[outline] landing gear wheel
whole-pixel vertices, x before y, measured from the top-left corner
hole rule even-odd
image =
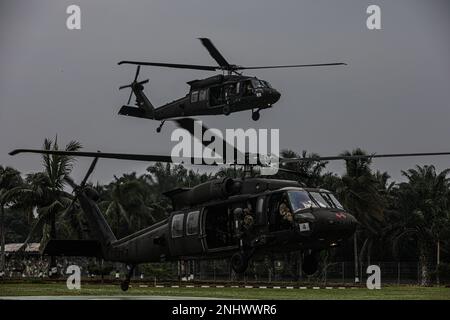
[[[302,268],[304,273],[308,275],[311,275],[315,273],[318,269],[318,258],[316,253],[306,254],[303,260]]]
[[[122,281],[120,287],[121,285],[121,290],[123,291],[127,291],[129,288],[129,281],[125,280],[126,281]]]
[[[231,258],[231,266],[232,268],[235,272],[240,274],[245,272],[248,266],[248,259],[243,253],[239,252],[234,254],[233,255]]]
[[[254,111],[256,112],[252,112],[252,120],[257,121],[260,119],[260,115],[259,111]]]
[[[133,274],[134,269],[135,265],[127,265],[126,267],[128,272],[127,273],[126,278],[122,281],[120,285],[122,291],[127,291],[129,288],[130,281]]]
[[[223,107],[223,114],[227,116],[231,113],[231,109],[230,106],[227,105]]]
[[[157,133],[160,133],[161,131],[161,127],[159,127],[156,129]]]

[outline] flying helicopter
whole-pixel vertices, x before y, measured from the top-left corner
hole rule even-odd
[[[307,275],[316,272],[318,265],[318,254],[321,250],[336,246],[354,234],[358,223],[357,219],[345,210],[331,191],[306,187],[295,181],[271,179],[253,176],[255,165],[244,164],[245,177],[233,179],[229,177],[211,180],[191,188],[178,188],[164,193],[172,202],[173,210],[167,214],[167,218],[121,239],[117,239],[96,203],[99,197],[96,191],[86,184],[99,158],[104,158],[153,162],[173,162],[172,157],[165,155],[132,154],[93,152],[77,152],[53,150],[17,149],[9,154],[31,153],[94,158],[82,182],[78,186],[70,177],[66,178],[67,183],[72,186],[75,195],[70,208],[78,202],[87,219],[90,231],[94,240],[65,240],[53,239],[49,241],[43,252],[48,255],[83,256],[99,257],[107,261],[122,262],[127,266],[128,272],[121,284],[121,289],[127,291],[134,267],[140,263],[197,259],[230,258],[231,266],[236,273],[245,272],[250,258],[269,252],[286,252],[301,251],[303,255],[303,270]],[[280,164],[308,161],[353,160],[372,158],[385,158],[450,155],[450,152],[386,154],[319,157],[279,158]],[[267,166],[266,162],[258,161],[257,166]]]
[[[122,86],[118,89],[132,88],[127,103],[128,104],[121,107],[119,114],[129,116],[162,121],[156,131],[160,132],[164,122],[168,119],[191,116],[228,114],[252,109],[252,119],[256,121],[260,119],[260,111],[271,107],[280,99],[281,94],[266,81],[253,76],[245,76],[239,71],[246,70],[286,68],[291,68],[346,65],[346,63],[333,63],[289,65],[261,66],[246,67],[229,63],[208,38],[200,38],[201,42],[218,65],[216,66],[149,62],[141,61],[119,61],[119,65],[126,64],[137,65],[135,76],[131,84]],[[189,92],[183,97],[156,108],[152,104],[144,92],[144,84],[148,83],[149,79],[138,81],[141,66],[149,66],[198,70],[207,71],[223,71],[221,74],[198,80],[192,80],[187,83],[190,87]],[[135,97],[135,106],[130,106],[133,93]]]

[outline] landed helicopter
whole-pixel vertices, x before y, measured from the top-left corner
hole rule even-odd
[[[122,86],[118,89],[132,88],[127,104],[121,107],[118,114],[162,121],[156,132],[160,132],[165,120],[182,117],[205,115],[229,114],[246,110],[252,110],[252,119],[256,121],[260,119],[260,110],[272,107],[280,98],[281,94],[266,81],[252,76],[245,76],[238,72],[242,70],[259,69],[289,68],[346,65],[345,63],[335,63],[266,66],[244,67],[228,63],[227,61],[208,38],[200,38],[201,42],[219,65],[217,66],[179,64],[136,61],[122,61],[117,64],[128,64],[137,65],[134,81],[128,85]],[[189,81],[190,91],[186,96],[156,108],[152,104],[145,94],[143,85],[150,80],[138,81],[140,70],[142,65],[150,66],[200,70],[207,71],[222,71],[222,73],[208,78]],[[129,106],[134,92],[136,99],[135,106]]]
[[[250,258],[272,252],[288,252],[301,251],[303,255],[302,270],[307,274],[313,274],[318,269],[318,254],[321,250],[336,246],[354,234],[358,223],[356,218],[347,212],[332,193],[324,189],[308,188],[295,181],[270,179],[262,177],[251,177],[256,166],[244,165],[245,178],[236,179],[230,178],[214,179],[190,188],[179,188],[163,193],[172,200],[173,211],[169,213],[167,218],[137,232],[120,239],[116,238],[96,203],[99,197],[94,189],[85,185],[99,158],[103,158],[157,162],[173,162],[170,156],[160,155],[130,154],[93,152],[76,152],[52,150],[18,149],[9,154],[30,153],[94,158],[82,182],[78,185],[70,178],[66,178],[67,183],[73,187],[75,195],[71,207],[78,201],[87,219],[94,240],[50,240],[42,253],[50,255],[81,256],[98,257],[108,261],[125,263],[129,272],[121,284],[122,290],[127,291],[134,267],[140,263],[197,259],[230,258],[232,269],[238,273],[244,273]],[[385,154],[322,157],[279,158],[280,164],[308,161],[349,160],[376,158],[450,155],[450,151],[433,153]],[[258,161],[259,166],[267,165]]]

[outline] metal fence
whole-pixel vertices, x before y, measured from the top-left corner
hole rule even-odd
[[[198,261],[178,262],[177,269],[177,274],[182,281],[194,281],[192,280],[214,282],[233,281],[256,282],[266,283],[277,282],[311,282],[327,284],[331,283],[354,284],[356,279],[361,283],[365,283],[369,274],[366,273],[368,264],[360,264],[358,267],[358,272],[355,272],[355,266],[354,262],[335,262],[320,266],[318,272],[311,276],[307,276],[301,272],[301,267],[294,264],[286,265],[285,261],[275,261],[269,264],[263,261],[259,261],[251,263],[247,271],[241,275],[236,274],[231,269],[228,260],[216,260],[214,261]],[[390,284],[416,284],[421,282],[421,267],[419,263],[415,262],[374,262],[370,265],[376,265],[380,267],[382,283]],[[436,266],[430,265],[428,269],[433,277],[435,272]]]
[[[311,276],[306,276],[301,270],[301,265],[295,262],[290,262],[275,260],[251,261],[247,270],[244,274],[236,274],[232,269],[228,260],[193,260],[139,265],[134,272],[133,279],[151,283],[174,282],[210,282],[221,283],[225,282],[274,283],[280,282],[287,283],[354,284],[357,277],[360,283],[365,283],[368,276],[366,272],[368,265],[363,263],[358,265],[358,272],[355,272],[355,265],[353,261],[332,262],[325,265],[320,265],[317,273]],[[57,258],[58,275],[64,277],[68,265],[75,264],[81,267],[82,277],[94,279],[113,280],[124,277],[125,271],[123,264],[116,264],[107,263],[97,259],[78,258],[74,259],[64,258]],[[396,262],[374,261],[370,264],[380,266],[382,284],[416,284],[421,282],[422,278],[421,265],[417,262]],[[25,278],[34,279],[47,277],[49,265],[48,257],[29,257],[19,261],[12,259],[8,259],[5,277],[10,279]],[[434,282],[436,266],[431,264],[428,268]],[[103,276],[98,275],[103,272]]]

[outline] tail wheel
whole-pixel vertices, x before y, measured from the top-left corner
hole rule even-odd
[[[129,281],[125,281],[127,280],[123,281],[122,281],[120,285],[121,286],[121,290],[123,291],[127,291],[129,288]]]
[[[256,112],[252,112],[252,120],[257,121],[260,119],[260,115],[259,111],[254,111]]]
[[[237,273],[244,273],[246,270],[248,266],[248,259],[243,253],[239,252],[234,254],[233,255],[231,258],[231,266],[233,270]]]

